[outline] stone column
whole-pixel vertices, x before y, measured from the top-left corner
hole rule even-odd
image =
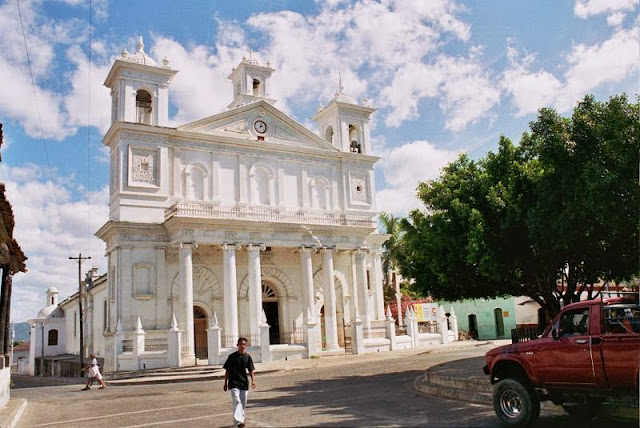
[[[358,249],[355,253],[358,301],[360,307],[359,314],[362,321],[363,327],[366,331],[370,331],[371,324],[370,321],[371,320],[369,312],[369,296],[367,280],[367,273],[365,259],[366,261],[366,250],[362,249]]]
[[[325,285],[324,294],[326,345],[328,349],[335,349],[339,348],[337,330],[336,307],[336,302],[335,283],[333,263],[333,248],[325,247],[320,250],[323,254],[323,261],[324,283]]]
[[[403,324],[402,311],[402,295],[400,291],[400,285],[398,279],[397,281],[398,276],[395,271],[391,271],[391,277],[393,280],[393,285],[395,289],[395,295],[396,299],[397,311],[398,324],[401,328]]]
[[[180,298],[182,317],[182,331],[185,332],[185,340],[188,342],[183,344],[184,353],[182,357],[186,360],[195,359],[194,344],[193,298],[193,283],[192,250],[198,246],[194,243],[181,243],[179,247],[179,257],[180,267],[179,265],[181,279]]]
[[[270,327],[267,323],[266,316],[263,310],[262,314],[260,326],[260,331],[261,339],[260,337],[261,360],[262,363],[269,362],[272,360],[271,352],[270,343],[269,331]]]
[[[299,250],[301,264],[302,280],[303,309],[304,323],[309,324],[311,320],[310,315],[315,321],[315,300],[313,282],[312,255],[313,248],[311,247],[301,247]]]
[[[371,264],[371,281],[372,287],[375,291],[375,312],[374,316],[379,320],[385,319],[384,302],[384,296],[382,276],[381,250],[375,250],[370,254]]]
[[[224,255],[223,258],[224,284],[224,316],[223,331],[225,340],[223,341],[225,347],[233,347],[237,341],[239,332],[238,327],[238,304],[237,285],[236,262],[236,252],[237,246],[234,244],[223,244],[222,247]]]
[[[250,244],[247,246],[248,254],[248,269],[249,291],[249,304],[250,308],[249,319],[249,332],[251,336],[250,340],[251,346],[258,346],[260,338],[260,323],[263,311],[262,304],[261,266],[260,255],[260,251],[266,248],[261,244]]]

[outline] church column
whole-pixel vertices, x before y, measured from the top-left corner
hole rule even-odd
[[[181,288],[180,299],[183,313],[182,322],[183,337],[182,338],[184,342],[182,346],[186,351],[182,357],[186,359],[195,358],[194,347],[194,333],[193,310],[193,281],[192,258],[192,251],[198,245],[194,243],[180,243],[179,248],[179,255],[181,283]]]
[[[371,326],[370,322],[369,307],[369,296],[367,280],[366,259],[366,249],[358,249],[355,253],[356,269],[358,300],[360,317],[363,322],[363,328],[369,331]]]
[[[224,338],[223,342],[225,347],[234,347],[238,338],[238,299],[237,290],[236,257],[236,250],[237,246],[234,244],[222,244],[223,253],[224,289]]]
[[[156,246],[155,249],[156,258],[155,263],[155,290],[154,292],[156,297],[155,301],[156,307],[156,329],[166,329],[169,327],[170,321],[167,317],[172,315],[167,311],[167,302],[170,294],[167,283],[166,276],[166,246]]]
[[[302,280],[303,310],[303,317],[305,325],[309,322],[308,315],[310,310],[312,315],[315,316],[313,279],[312,258],[313,247],[306,247],[302,246],[299,250],[301,264]]]
[[[386,318],[384,306],[384,298],[382,274],[381,250],[375,250],[370,253],[371,267],[371,281],[372,287],[375,291],[375,314],[373,314],[377,320],[383,320]]]
[[[255,346],[259,345],[260,330],[259,326],[261,322],[262,314],[262,297],[261,270],[260,251],[266,248],[261,244],[250,244],[247,246],[248,256],[248,269],[249,291],[249,301],[250,311],[249,316],[250,332],[250,342],[251,346]]]
[[[118,319],[122,324],[125,330],[134,328],[133,321],[131,317],[130,301],[133,294],[132,281],[133,268],[132,261],[132,246],[122,246],[119,252],[120,260],[120,271],[121,277],[118,294]]]
[[[323,269],[326,289],[324,289],[325,322],[326,342],[327,349],[339,349],[337,331],[336,306],[335,284],[333,262],[333,248],[325,247],[321,249],[323,256]]]

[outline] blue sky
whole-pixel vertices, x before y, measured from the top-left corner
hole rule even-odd
[[[231,99],[231,84],[225,77],[250,49],[262,62],[270,61],[274,69],[270,96],[278,101],[276,106],[312,129],[311,117],[320,103],[327,105],[338,85],[338,73],[342,74],[345,91],[360,101],[365,96],[378,110],[373,117],[372,137],[374,150],[381,158],[376,168],[378,207],[400,216],[420,205],[413,195],[418,181],[436,178],[441,168],[463,151],[476,159],[495,149],[501,133],[517,142],[540,107],[550,106],[567,115],[578,100],[590,92],[601,100],[624,91],[633,98],[639,93],[638,1],[630,0],[456,1],[452,0],[308,1],[119,1],[87,0],[0,0],[0,83],[0,121],[5,124],[0,180],[4,182],[17,219],[15,235],[29,259],[29,273],[14,277],[13,320],[20,321],[33,317],[45,302],[44,290],[53,285],[59,288],[63,299],[77,288],[77,266],[67,258],[82,252],[104,273],[104,244],[92,235],[108,218],[108,156],[100,141],[110,122],[109,91],[101,85],[113,61],[124,48],[135,52],[137,36],[144,37],[145,51],[159,62],[166,56],[179,71],[170,88],[172,126],[222,112]],[[28,50],[35,87],[35,95],[27,59]]]

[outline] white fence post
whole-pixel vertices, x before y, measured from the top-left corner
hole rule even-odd
[[[459,331],[457,317],[455,314],[453,307],[451,307],[450,316],[449,318],[451,322],[452,329],[454,333],[454,339],[455,341],[459,341]]]
[[[143,330],[141,320],[139,316],[138,316],[137,320],[135,333],[133,343],[133,353],[136,357],[138,370],[142,369],[141,368],[141,356],[145,350],[145,331]]]
[[[181,331],[178,327],[175,315],[175,312],[172,317],[171,327],[168,333],[168,362],[170,367],[180,367],[182,364],[181,341]]]
[[[219,326],[216,314],[214,311],[212,323],[209,329],[207,329],[208,353],[208,364],[211,365],[220,364],[221,342],[221,329]]]
[[[263,309],[262,316],[262,320],[260,326],[260,337],[261,359],[262,363],[271,361],[270,343],[269,332],[270,327],[267,323],[267,317]]]
[[[396,341],[395,321],[391,315],[391,311],[389,306],[387,306],[385,325],[386,329],[386,335],[390,342],[390,350],[392,351],[397,348]]]
[[[449,344],[450,342],[448,331],[449,331],[447,323],[447,318],[445,314],[443,306],[439,306],[438,316],[439,330],[441,337],[441,344]]]
[[[363,354],[365,350],[364,345],[363,322],[360,318],[355,318],[353,325],[352,348],[353,354]]]

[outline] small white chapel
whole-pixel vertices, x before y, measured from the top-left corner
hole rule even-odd
[[[277,108],[276,101],[268,96],[273,67],[245,57],[229,74],[231,94],[227,110],[177,127],[168,127],[170,85],[177,72],[166,58],[159,64],[145,53],[141,37],[135,54],[124,51],[113,63],[104,84],[112,92],[111,125],[102,142],[110,150],[110,187],[109,220],[95,234],[106,243],[107,279],[92,281],[85,296],[85,354],[94,353],[104,359],[105,371],[193,365],[201,358],[215,364],[234,349],[238,336],[247,337],[257,361],[348,352],[355,321],[370,339],[375,328],[384,330],[385,314],[382,285],[381,246],[387,236],[377,233],[374,165],[370,137],[370,117],[375,109],[346,95],[341,84],[326,107],[320,108],[313,118],[319,131],[313,132]],[[69,331],[56,337],[56,349],[77,354],[77,320],[55,321]],[[34,346],[49,336],[45,319],[33,319]],[[79,317],[71,302],[65,301],[64,318]]]

